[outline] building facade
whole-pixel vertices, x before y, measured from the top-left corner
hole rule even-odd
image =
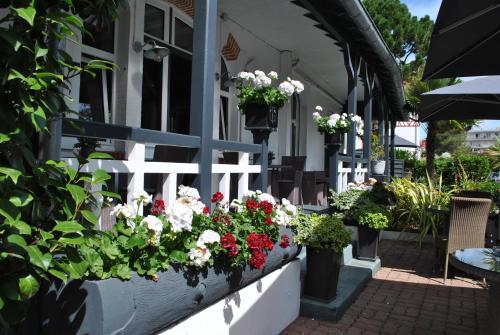
[[[482,152],[486,149],[490,148],[491,146],[495,145],[500,138],[500,127],[492,130],[471,130],[467,132],[466,143],[474,152]]]

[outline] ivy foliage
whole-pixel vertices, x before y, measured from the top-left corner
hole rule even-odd
[[[329,215],[318,215],[314,213],[309,216],[304,215],[300,220],[298,220],[294,228],[297,230],[297,234],[294,238],[295,242],[311,248],[325,249],[329,249],[339,253],[351,242],[351,231],[344,226],[342,215],[337,214]]]
[[[98,219],[95,211],[99,198],[116,195],[105,191],[91,192],[91,185],[100,185],[105,189],[106,181],[111,177],[100,169],[91,174],[82,173],[79,168],[73,168],[62,162],[37,160],[40,138],[49,136],[48,123],[71,113],[66,104],[68,100],[66,96],[70,89],[69,80],[85,71],[93,75],[93,70],[111,68],[109,62],[91,61],[84,67],[74,63],[70,55],[59,48],[62,43],[76,43],[76,36],[81,33],[86,34],[85,22],[92,21],[101,29],[116,16],[119,4],[118,0],[81,1],[65,0],[0,1],[0,69],[0,228],[0,328],[6,333],[15,332],[25,317],[30,305],[30,298],[37,294],[44,280],[82,278],[94,273],[101,277],[110,276],[127,277],[115,260],[112,245],[106,248],[106,233],[94,230]],[[91,250],[93,242],[100,245],[99,252]],[[101,154],[92,154],[89,159],[106,157]],[[84,165],[85,161],[80,157],[80,163]]]

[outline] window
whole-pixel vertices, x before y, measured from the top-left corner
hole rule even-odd
[[[193,28],[178,18],[175,18],[175,45],[187,51],[192,52],[193,46]]]
[[[109,70],[97,70],[94,77],[87,73],[81,73],[79,95],[80,96],[78,108],[80,113],[80,117],[84,119],[99,122],[107,123],[111,122],[110,118],[112,86],[112,72]]]
[[[228,140],[228,120],[229,98],[229,88],[227,84],[229,78],[229,74],[226,63],[221,56],[220,63],[220,97],[219,120],[219,139],[224,140]]]
[[[98,27],[96,18],[92,19],[92,17],[84,22],[84,26],[88,33],[84,33],[82,37],[82,43],[87,46],[113,54],[114,52],[114,47],[115,25]]]
[[[292,156],[299,156],[299,138],[298,134],[299,130],[300,112],[300,97],[297,93],[292,96],[292,106],[291,129],[291,152],[290,152]]]
[[[160,9],[149,4],[146,4],[145,9],[144,33],[155,37],[161,40],[165,40],[165,26],[166,28],[165,16],[166,14],[164,10]]]

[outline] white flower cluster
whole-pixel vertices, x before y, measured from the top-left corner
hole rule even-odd
[[[195,248],[191,248],[188,254],[190,260],[190,264],[198,267],[202,267],[210,260],[211,254],[209,250],[206,245],[209,244],[220,243],[220,237],[218,233],[212,230],[206,230],[198,237],[197,244]]]
[[[141,225],[148,229],[149,232],[151,237],[149,241],[150,244],[157,245],[160,243],[160,239],[163,228],[163,224],[161,220],[157,217],[153,215],[149,215],[143,219],[141,222]]]
[[[264,193],[260,190],[252,191],[250,190],[245,192],[242,199],[243,202],[251,198],[253,198],[260,202],[262,201],[266,201],[274,205],[276,204],[276,202],[275,198],[271,195],[267,193]]]
[[[141,191],[137,193],[134,193],[132,199],[132,200],[136,202],[139,207],[141,204],[146,205],[151,203],[152,201],[152,195],[150,195],[145,191]]]
[[[276,209],[277,215],[277,216],[276,220],[278,224],[279,225],[286,226],[290,224],[293,219],[294,219],[298,212],[297,207],[293,205],[285,198],[283,198],[281,202],[281,206],[278,206],[277,211]]]
[[[360,137],[363,133],[363,129],[364,125],[362,120],[360,116],[356,115],[348,115],[345,113],[340,114],[338,113],[332,113],[328,118],[326,122],[326,126],[328,127],[329,133],[333,133],[339,129],[345,129],[349,127],[351,123],[355,123],[357,127],[357,133]],[[316,106],[315,111],[312,115],[314,121],[317,125],[322,121],[324,117],[320,114],[324,109],[320,106]]]
[[[194,188],[181,185],[178,192],[179,198],[170,206],[166,210],[166,216],[171,224],[172,231],[176,233],[183,231],[191,231],[192,227],[193,213],[202,214],[205,206],[200,200],[199,192]]]
[[[238,78],[243,81],[250,83],[257,89],[259,89],[271,86],[273,80],[278,80],[278,76],[277,72],[273,71],[269,72],[266,76],[266,73],[260,70],[257,70],[253,72],[242,72],[238,73]],[[289,97],[295,93],[300,94],[304,89],[304,85],[300,81],[294,80],[287,78],[287,80],[279,84],[278,88],[281,93]]]
[[[127,225],[131,227],[131,228],[135,228],[135,224],[133,220],[135,218],[136,214],[136,210],[131,206],[127,204],[117,204],[110,213],[110,215],[115,215],[118,219],[122,219],[126,220]]]

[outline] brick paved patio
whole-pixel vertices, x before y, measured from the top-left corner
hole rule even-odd
[[[487,291],[480,281],[469,278],[464,278],[465,274],[457,272],[454,278],[452,272],[445,287],[442,283],[442,278],[432,273],[433,261],[433,251],[431,245],[424,245],[421,250],[413,243],[383,240],[380,246],[380,254],[382,261],[382,268],[338,323],[333,323],[300,317],[281,334],[290,335],[309,334],[313,335],[336,334],[421,334],[429,335],[438,334],[483,334],[487,309]]]

